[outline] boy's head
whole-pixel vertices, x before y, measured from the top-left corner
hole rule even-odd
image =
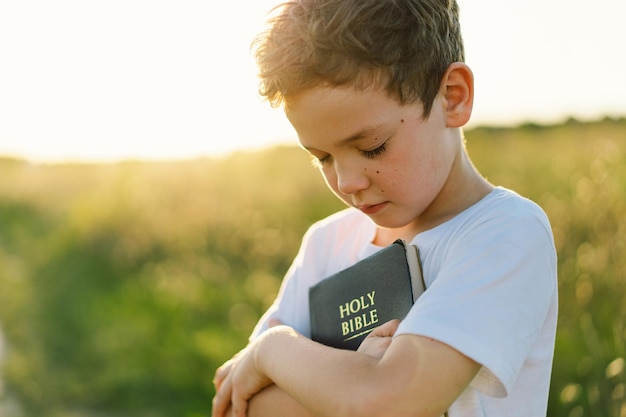
[[[276,107],[296,94],[317,86],[347,86],[361,90],[379,86],[402,105],[421,101],[425,118],[429,115],[432,103],[439,90],[442,77],[451,63],[464,61],[464,53],[459,21],[458,7],[455,0],[297,0],[277,7],[269,29],[258,37],[254,43],[260,78],[260,93]]]

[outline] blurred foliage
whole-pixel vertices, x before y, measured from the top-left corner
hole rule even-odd
[[[155,163],[33,165],[21,160],[0,159],[0,326],[5,340],[0,339],[0,416],[84,416],[191,417],[209,414],[214,369],[243,346],[260,314],[269,306],[309,224],[341,208],[301,150],[287,146],[254,153],[239,152],[225,158]],[[552,220],[559,257],[560,289],[560,316],[549,415],[558,417],[603,416],[626,417],[626,290],[623,276],[626,269],[626,120],[607,119],[586,124],[571,120],[558,126],[523,125],[516,128],[477,128],[466,132],[467,146],[476,165],[493,183],[511,188],[541,204]]]

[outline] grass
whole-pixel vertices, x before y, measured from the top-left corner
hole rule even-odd
[[[309,224],[343,206],[329,192],[301,149],[283,147],[255,153],[237,153],[226,158],[154,163],[33,165],[21,160],[0,159],[0,323],[7,345],[0,389],[0,401],[17,401],[24,416],[206,416],[213,393],[211,382],[214,368],[243,346],[259,315],[269,306]],[[549,408],[550,417],[626,416],[626,292],[624,274],[626,267],[626,120],[607,119],[592,123],[569,122],[553,126],[524,125],[514,128],[479,128],[466,132],[468,148],[477,167],[494,183],[509,187],[540,203],[551,219],[559,256],[560,318]]]

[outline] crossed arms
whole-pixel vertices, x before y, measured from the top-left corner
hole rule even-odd
[[[326,416],[330,417],[423,416],[439,417],[467,387],[481,366],[451,347],[435,340],[415,335],[400,335],[393,338],[399,322],[391,321],[374,330],[364,341],[357,352],[331,348],[312,341],[287,326],[279,325],[271,328],[218,369],[215,377],[216,395],[213,401],[213,417],[233,417]]]

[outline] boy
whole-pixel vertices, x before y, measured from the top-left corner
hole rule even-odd
[[[466,153],[461,130],[471,115],[473,100],[473,74],[464,61],[457,6],[454,0],[299,0],[282,5],[269,30],[256,41],[256,54],[260,70],[261,92],[274,105],[282,104],[302,146],[316,158],[329,188],[350,207],[310,227],[298,254],[283,283],[277,299],[258,324],[247,347],[216,371],[213,416],[412,416],[505,416],[534,417],[546,414],[557,314],[556,257],[549,223],[541,208],[511,191],[491,185],[477,172]],[[317,282],[400,238],[419,246],[427,289],[402,322],[392,321],[376,329],[355,352],[329,348],[308,339],[309,332],[308,289]]]

